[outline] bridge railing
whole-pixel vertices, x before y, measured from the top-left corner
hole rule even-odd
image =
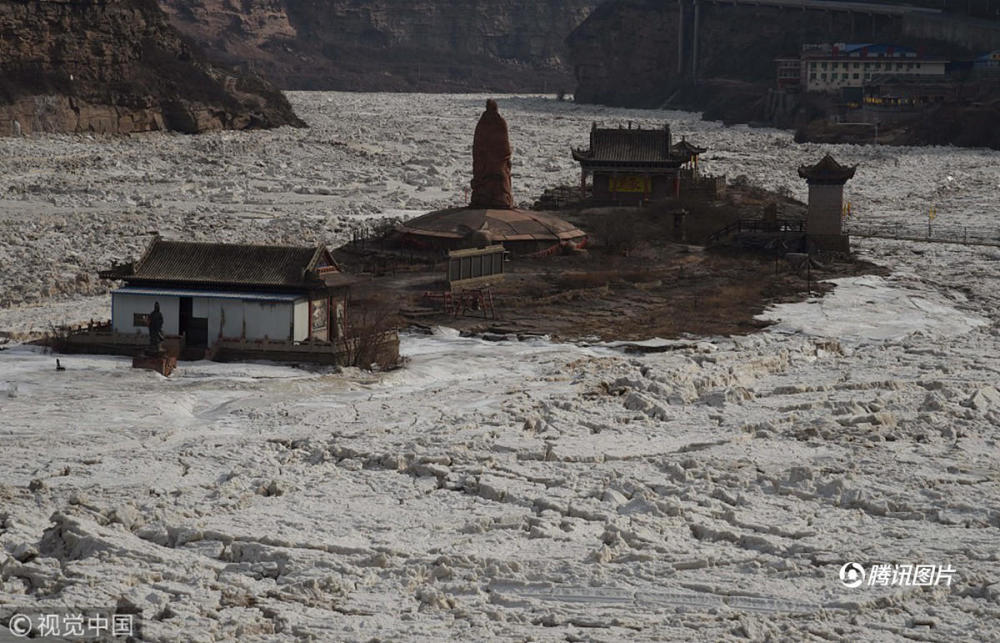
[[[758,232],[802,234],[805,230],[805,221],[801,219],[790,219],[778,218],[774,219],[752,218],[744,218],[736,220],[713,233],[706,239],[706,245],[713,245],[734,234]]]
[[[903,223],[899,222],[869,223],[848,222],[844,226],[844,232],[854,237],[862,237],[928,241],[983,245],[1000,245],[1000,228],[991,228],[929,223]]]

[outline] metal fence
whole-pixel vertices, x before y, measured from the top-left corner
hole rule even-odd
[[[992,229],[988,228],[952,225],[941,225],[931,222],[926,224],[893,222],[879,223],[864,223],[848,222],[844,227],[844,232],[853,237],[893,239],[974,245],[1000,246],[1000,227]]]

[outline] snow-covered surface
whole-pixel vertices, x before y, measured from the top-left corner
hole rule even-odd
[[[917,332],[944,338],[960,335],[989,324],[989,320],[978,315],[957,310],[948,298],[929,289],[900,288],[880,276],[865,276],[830,280],[837,288],[828,296],[811,298],[804,302],[775,305],[758,318],[775,322],[772,331],[823,337],[834,337],[845,343],[873,340],[901,340]]]
[[[892,269],[891,276],[844,279],[823,299],[777,306],[764,315],[779,322],[765,332],[746,337],[690,339],[667,352],[633,356],[613,346],[478,340],[444,329],[402,337],[407,368],[384,374],[298,370],[278,365],[187,363],[169,380],[112,357],[65,356],[57,373],[53,356],[19,345],[0,353],[0,611],[132,605],[144,611],[144,637],[151,640],[301,638],[320,640],[420,639],[777,640],[997,640],[1000,636],[1000,490],[998,480],[1000,250],[862,240],[864,254]],[[461,202],[471,134],[483,97],[293,94],[292,100],[313,129],[93,141],[71,137],[0,141],[6,200],[0,202],[0,287],[86,271],[143,244],[131,234],[153,227],[178,236],[293,240],[305,233],[334,242],[352,220]],[[605,109],[532,98],[501,99],[517,147],[515,187],[523,198],[576,176],[566,148],[584,144],[590,120],[669,118],[676,131],[710,147],[706,168],[805,194],[793,170],[827,148],[794,145],[787,133],[703,124],[694,115]],[[975,150],[833,147],[840,162],[862,163],[850,197],[861,216],[899,221],[936,202],[940,217],[991,226],[1000,174],[996,153]],[[958,572],[951,588],[844,588],[837,573],[847,561],[952,565]],[[70,294],[34,307],[0,309],[0,330],[30,329],[95,316],[105,298]]]

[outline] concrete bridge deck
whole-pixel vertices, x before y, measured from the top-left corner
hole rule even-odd
[[[919,14],[942,15],[942,11],[937,9],[915,6],[839,0],[694,0],[716,4],[726,4],[750,6],[765,6],[807,10],[816,10],[888,15],[898,16]]]

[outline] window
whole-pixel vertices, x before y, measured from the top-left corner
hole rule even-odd
[[[903,68],[903,64],[901,63],[896,63],[896,69],[897,71],[901,71]]]
[[[853,73],[853,78],[854,80],[858,80],[860,78],[860,74],[858,73]]]
[[[842,73],[841,76],[841,80],[845,80],[845,82],[848,78],[848,74],[846,73]]]
[[[148,327],[150,314],[148,313],[133,313],[133,327]]]
[[[827,62],[822,62],[821,64],[821,68],[825,70],[826,68],[827,70]]]
[[[861,66],[860,65],[859,63],[853,63],[853,69],[857,69]]]
[[[815,81],[817,77],[816,73],[811,73],[809,76],[809,80],[814,81]]]

